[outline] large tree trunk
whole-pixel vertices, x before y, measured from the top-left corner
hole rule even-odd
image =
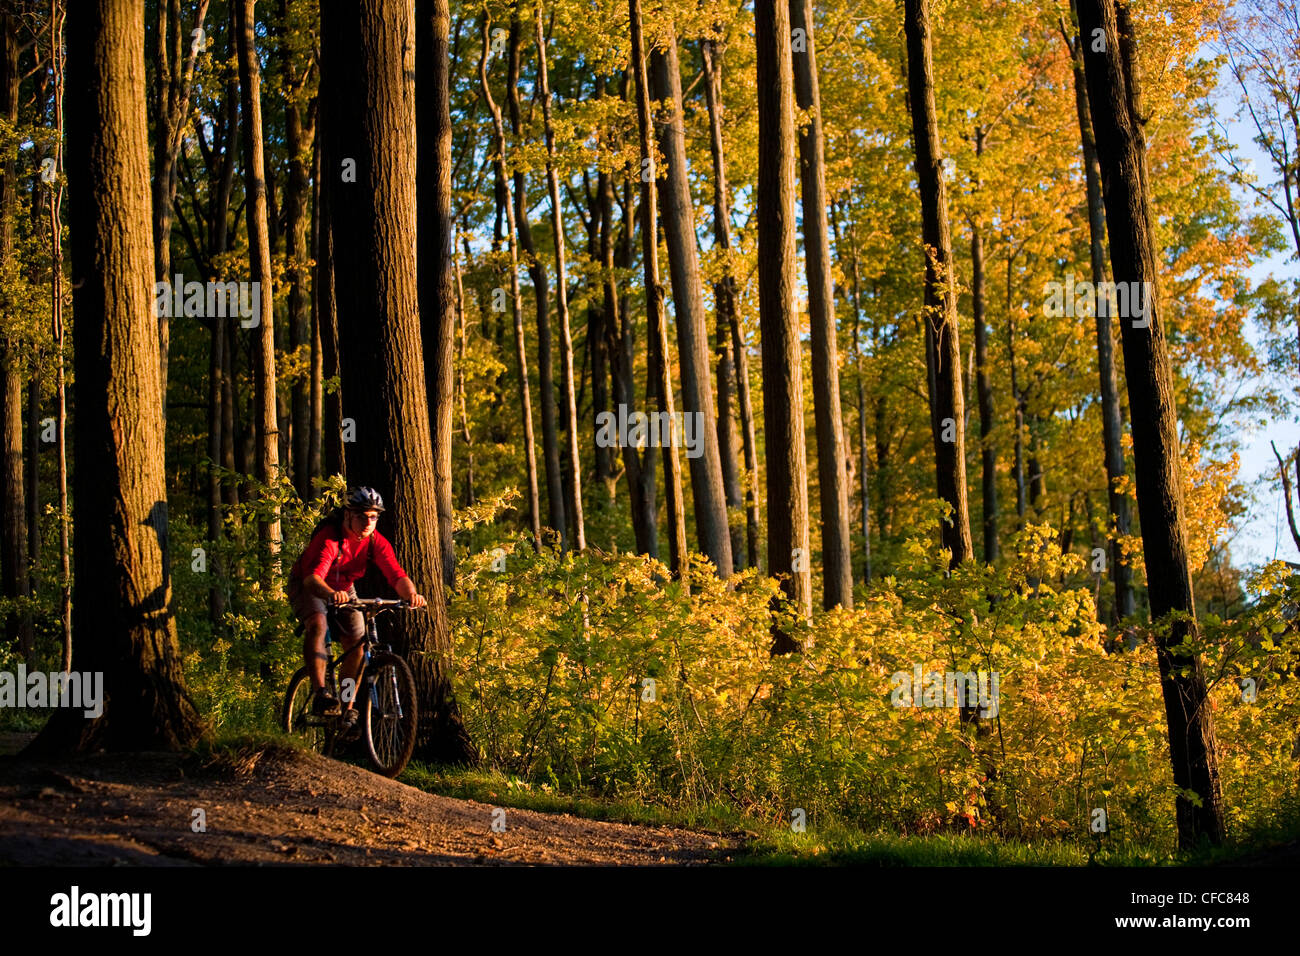
[[[663,220],[673,295],[684,415],[697,416],[698,454],[688,455],[699,549],[713,562],[720,577],[729,578],[733,569],[732,553],[716,428],[716,413],[710,373],[707,323],[702,299],[692,200],[690,193],[683,122],[681,79],[675,32],[670,22],[665,28],[662,49],[656,48],[650,58],[656,98],[665,101],[666,108],[660,123],[658,140],[665,162],[662,171]]]
[[[687,581],[689,561],[686,539],[683,490],[676,427],[663,291],[659,278],[657,228],[657,177],[653,168],[652,124],[647,73],[644,52],[640,0],[629,0],[632,65],[635,81],[642,176],[642,237],[649,348],[648,364],[650,377],[660,413],[673,423],[671,441],[659,449],[663,462],[670,550],[670,570]]]
[[[719,377],[719,449],[729,507],[740,507],[740,487],[735,465],[735,441],[727,398],[730,382],[735,383],[746,478],[744,501],[746,527],[744,551],[748,567],[759,567],[759,523],[757,455],[748,366],[748,356],[736,307],[735,279],[728,260],[721,278],[714,286],[718,331]],[[709,115],[711,152],[714,176],[714,240],[725,256],[732,250],[730,228],[730,191],[727,178],[722,123],[722,52],[713,41],[705,40],[701,48],[705,77],[706,103]],[[741,551],[738,531],[733,536],[733,557]]]
[[[545,267],[536,252],[528,215],[525,173],[517,169],[513,175],[513,213],[518,249],[526,263],[534,289],[538,334],[537,355],[541,409],[543,456],[546,474],[549,524],[559,535],[562,549],[568,546],[564,491],[559,449],[549,311],[549,285]],[[512,131],[517,138],[523,135],[518,91],[520,79],[520,25],[516,15],[512,13],[509,35],[507,66],[506,100]]]
[[[577,552],[586,548],[581,486],[581,465],[579,453],[572,336],[566,275],[565,240],[558,179],[555,167],[555,138],[551,115],[550,91],[547,70],[546,40],[542,22],[542,7],[540,3],[534,9],[538,64],[537,71],[537,95],[542,104],[546,153],[546,175],[552,210],[552,233],[556,259],[557,318],[559,323],[562,370],[561,390],[563,423],[566,434],[565,456],[568,473],[566,484],[565,512],[573,534],[569,543]]]
[[[516,351],[520,408],[522,419],[530,529],[534,548],[541,549],[540,505],[528,368],[518,268],[519,232],[516,227],[514,199],[506,175],[504,126],[500,109],[493,99],[487,73],[487,64],[490,54],[490,20],[485,12],[482,19],[482,51],[479,67],[480,85],[495,129],[494,160],[498,188],[507,222],[507,243],[510,254],[509,285]]]
[[[812,0],[789,0],[792,30],[803,29],[803,48],[792,55],[797,106],[808,113],[809,121],[799,132],[800,175],[810,326],[812,372],[822,534],[823,602],[827,610],[839,605],[851,609],[853,602],[846,453],[841,410],[835,314],[829,245],[823,133],[820,112],[820,97],[814,39],[814,18]]]
[[[255,328],[254,385],[254,438],[257,480],[267,486],[278,481],[280,455],[278,427],[271,256],[261,106],[259,62],[255,44],[255,0],[236,0],[236,37],[239,65],[246,207],[251,279],[258,284],[260,303],[260,322]],[[280,588],[280,524],[278,507],[272,506],[268,517],[259,521],[259,541],[269,562],[262,574],[263,584],[277,594]]]
[[[1127,497],[1119,490],[1118,484],[1126,472],[1121,442],[1122,426],[1112,324],[1105,297],[1098,297],[1095,315],[1103,433],[1103,449],[1112,529],[1109,535],[1111,573],[1115,591],[1114,619],[1116,624],[1135,614],[1135,602],[1131,579],[1131,570],[1125,559],[1120,539],[1130,533],[1130,517]],[[1083,60],[1083,39],[1077,36],[1072,42],[1066,37],[1072,52],[1074,85],[1084,164],[1089,222],[1091,275],[1095,288],[1106,280],[1105,249],[1105,212],[1095,140],[1093,134]]]
[[[454,277],[452,256],[451,163],[452,134],[450,112],[449,45],[450,14],[447,0],[417,0],[416,98],[419,289],[421,325],[428,406],[431,412],[435,477],[434,491],[438,516],[443,575],[446,587],[453,588],[455,580],[454,516],[452,486],[453,367],[452,356],[455,324]]]
[[[759,272],[759,316],[762,344],[762,376],[767,457],[768,573],[781,576],[783,589],[803,618],[812,615],[801,351],[795,303],[796,276],[794,91],[788,0],[755,0],[755,23],[758,112],[759,128],[757,198],[759,261],[765,265]],[[785,633],[776,632],[773,652],[785,652],[799,648]]]
[[[27,511],[24,474],[22,409],[23,399],[23,372],[16,329],[12,329],[0,339],[0,519],[0,594],[9,599],[30,597],[26,520]],[[18,118],[20,72],[18,63],[17,20],[8,10],[0,10],[0,113],[13,128]],[[14,250],[14,220],[17,199],[16,158],[18,142],[14,140],[0,160],[0,272],[11,269]],[[5,623],[6,638],[12,644],[16,643],[24,660],[33,661],[34,637],[30,613],[11,612]],[[5,301],[5,324],[16,322],[14,303]]]
[[[77,404],[75,500],[76,604],[74,670],[104,673],[103,713],[88,719],[80,708],[58,708],[29,750],[35,752],[104,747],[115,750],[184,748],[199,738],[199,715],[185,690],[171,606],[161,384],[157,371],[159,343],[153,312],[153,267],[144,79],[143,0],[102,0],[79,9],[68,33],[68,178],[73,197],[70,226],[75,311],[78,318],[74,357]]]
[[[380,522],[412,580],[429,595],[428,614],[402,614],[393,628],[393,642],[415,673],[419,699],[418,753],[425,759],[472,762],[477,756],[459,715],[449,676],[452,649],[441,563],[432,438],[420,337],[416,265],[416,140],[414,89],[415,20],[412,0],[364,0],[360,4],[322,7],[326,115],[332,118],[325,147],[325,191],[331,194],[330,221],[337,260],[350,266],[335,273],[342,375],[348,382],[361,384],[344,393],[345,413],[356,420],[356,442],[349,454],[349,480],[376,486],[389,506]],[[344,182],[338,174],[344,155],[355,160],[356,182]]]
[[[1152,618],[1158,629],[1155,638],[1169,733],[1180,847],[1190,848],[1204,838],[1217,845],[1225,839],[1223,799],[1220,786],[1213,719],[1199,655],[1186,650],[1199,639],[1186,536],[1184,492],[1173,385],[1158,287],[1157,259],[1146,182],[1145,136],[1139,116],[1139,96],[1132,82],[1136,53],[1131,28],[1122,32],[1114,0],[1078,0],[1080,36],[1105,38],[1104,51],[1086,43],[1083,57],[1104,196],[1114,281],[1143,283],[1150,292],[1146,316],[1120,321],[1132,424],[1136,486]]]
[[[926,259],[924,310],[930,390],[931,419],[939,496],[951,506],[952,513],[942,525],[942,545],[950,551],[952,568],[972,557],[965,468],[964,405],[951,240],[934,95],[929,0],[904,0],[909,96],[918,181],[922,210],[922,228]]]

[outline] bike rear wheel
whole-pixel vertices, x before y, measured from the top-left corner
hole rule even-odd
[[[335,742],[335,717],[312,715],[313,686],[308,671],[304,666],[296,672],[291,679],[284,703],[282,715],[282,727],[289,734],[301,740],[314,751],[325,756],[332,756]]]
[[[363,705],[363,736],[369,757],[377,772],[390,778],[399,776],[413,753],[418,716],[415,682],[409,667],[403,658],[394,654],[380,653],[370,660],[363,688],[366,696],[357,702]]]

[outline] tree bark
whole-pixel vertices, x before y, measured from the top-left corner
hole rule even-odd
[[[808,113],[808,123],[799,130],[800,175],[810,328],[815,427],[817,443],[823,574],[823,604],[827,610],[839,605],[851,610],[853,602],[846,453],[840,402],[839,363],[830,255],[821,106],[814,38],[813,0],[789,0],[792,30],[803,29],[803,50],[792,53],[796,106]]]
[[[1185,507],[1175,400],[1158,287],[1157,256],[1146,183],[1145,137],[1140,118],[1138,92],[1133,84],[1136,43],[1130,28],[1122,31],[1115,0],[1078,0],[1080,36],[1104,38],[1104,51],[1087,42],[1083,56],[1104,199],[1114,281],[1147,283],[1149,312],[1139,321],[1120,321],[1132,424],[1136,486],[1151,609],[1168,726],[1174,783],[1180,790],[1175,803],[1180,847],[1190,848],[1204,838],[1215,845],[1225,840],[1224,809],[1219,777],[1213,719],[1200,657],[1185,648],[1199,639],[1186,536]]]
[[[157,373],[160,345],[153,313],[153,258],[144,77],[144,0],[103,0],[80,7],[68,33],[68,182],[74,196],[69,224],[77,331],[74,354],[78,416],[74,435],[76,592],[74,670],[104,673],[103,712],[88,719],[80,708],[59,708],[28,751],[35,753],[103,747],[114,750],[177,749],[190,746],[200,735],[200,718],[185,689],[171,605],[161,383]]]
[[[1132,617],[1136,611],[1130,568],[1125,559],[1120,539],[1131,532],[1128,499],[1119,491],[1118,484],[1126,472],[1121,442],[1122,420],[1118,392],[1118,378],[1115,365],[1112,320],[1103,304],[1109,304],[1105,296],[1098,296],[1095,315],[1103,433],[1103,450],[1112,529],[1109,535],[1110,569],[1115,590],[1115,624]],[[1095,288],[1106,279],[1105,212],[1095,140],[1093,134],[1083,60],[1083,39],[1077,36],[1072,43],[1066,36],[1072,52],[1074,86],[1084,165],[1089,223],[1091,276]]]
[[[255,329],[254,382],[254,436],[257,480],[265,485],[272,485],[279,480],[279,432],[276,398],[276,373],[272,287],[271,246],[269,229],[261,105],[259,62],[255,45],[255,0],[236,0],[236,36],[239,65],[246,207],[251,279],[258,284],[260,319]],[[262,574],[263,584],[277,594],[280,589],[280,523],[278,507],[272,504],[268,517],[259,520],[259,539],[268,563]]]
[[[453,231],[451,204],[452,133],[450,111],[449,37],[450,19],[448,0],[417,0],[416,98],[419,298],[428,406],[431,412],[435,477],[434,492],[436,501],[444,583],[451,590],[455,582],[454,512],[452,488],[453,369],[452,355],[455,330],[455,295],[452,253]]]
[[[972,556],[965,468],[964,406],[951,241],[934,94],[929,0],[904,0],[904,21],[907,49],[909,100],[921,206],[926,262],[924,308],[930,393],[931,419],[939,496],[951,506],[951,513],[943,523],[941,537],[943,546],[950,551],[950,567],[955,567]]]
[[[413,0],[365,0],[355,5],[323,6],[322,31],[328,52],[323,71],[333,71],[324,95],[325,114],[336,120],[327,127],[325,192],[330,193],[330,222],[337,259],[350,265],[335,274],[342,374],[347,381],[364,385],[346,391],[344,412],[356,420],[356,443],[349,455],[349,481],[374,485],[388,504],[379,528],[392,541],[412,581],[429,595],[428,614],[403,614],[393,626],[392,641],[415,673],[419,702],[417,751],[424,759],[473,763],[477,754],[464,727],[450,683],[451,640],[441,563],[432,435],[421,346],[416,260],[416,210],[415,21]],[[356,182],[344,182],[339,174],[344,154],[355,160]]]
[[[796,276],[795,203],[795,144],[793,71],[788,0],[755,0],[756,63],[759,131],[757,196],[759,275],[759,316],[762,345],[762,371],[767,464],[768,572],[781,577],[783,590],[803,618],[812,616],[801,349],[795,303]],[[773,653],[797,650],[800,646],[783,632],[775,631]]]
[[[635,83],[642,176],[642,237],[649,348],[648,364],[659,411],[671,424],[671,439],[660,451],[663,463],[670,551],[670,569],[677,576],[688,582],[689,556],[687,551],[683,488],[678,450],[679,438],[676,425],[663,293],[659,275],[657,231],[657,176],[654,169],[650,99],[643,41],[641,0],[629,0],[632,65]]]
[[[731,381],[735,384],[746,480],[744,492],[746,566],[759,567],[759,527],[757,455],[748,366],[748,354],[737,314],[735,280],[728,258],[721,278],[714,286],[718,328],[719,380],[719,451],[729,507],[741,507],[739,482],[735,462],[735,437],[730,413],[725,400]],[[711,152],[714,176],[714,239],[725,257],[729,257],[732,247],[730,226],[731,200],[726,170],[722,120],[722,52],[712,40],[704,40],[701,47],[705,78],[706,103],[709,115]],[[733,536],[733,555],[741,553],[738,530]]]
[[[546,175],[552,210],[552,233],[556,259],[556,294],[562,368],[561,394],[566,442],[564,454],[567,459],[568,478],[565,484],[565,513],[572,531],[571,546],[578,551],[585,550],[586,544],[582,502],[581,464],[579,454],[572,337],[566,274],[565,240],[558,179],[555,166],[555,137],[552,121],[545,35],[543,29],[541,3],[534,7],[538,65],[537,70],[537,94],[542,104],[546,156]]]
[[[854,357],[859,449],[859,487],[862,533],[864,538],[863,581],[869,584],[871,579],[871,533],[869,476],[871,471],[867,419],[867,407],[860,328],[862,312],[860,270],[856,242],[856,230],[850,220],[849,238],[850,246],[851,289],[853,309],[852,337]],[[833,217],[832,225],[838,251],[840,240],[839,230]]]
[[[650,61],[655,97],[666,103],[659,125],[658,141],[665,167],[659,171],[662,183],[662,216],[667,248],[677,332],[683,415],[696,416],[699,454],[688,455],[698,549],[712,561],[720,578],[731,577],[733,561],[716,428],[716,413],[710,371],[707,324],[703,306],[692,201],[690,193],[684,131],[681,82],[675,30],[670,23],[666,26],[662,49],[652,51]]]

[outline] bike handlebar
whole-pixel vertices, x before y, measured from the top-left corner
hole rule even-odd
[[[358,610],[374,609],[378,610],[394,608],[419,609],[411,606],[410,602],[402,599],[364,598],[357,598],[352,600],[332,605],[336,608],[348,608]]]

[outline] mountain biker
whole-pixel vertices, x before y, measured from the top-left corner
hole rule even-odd
[[[354,582],[363,576],[371,563],[378,567],[396,593],[413,607],[424,607],[427,603],[396,559],[391,543],[375,530],[378,517],[385,510],[382,498],[373,488],[361,486],[350,491],[338,519],[323,521],[316,529],[307,548],[291,569],[287,596],[304,628],[303,655],[314,687],[312,710],[315,715],[340,713],[340,703],[324,686],[327,657],[324,644],[328,613],[333,609],[334,633],[346,652],[341,666],[341,687],[354,689],[362,663],[361,654],[351,654],[365,635],[364,618],[355,610],[328,607],[357,599]],[[342,711],[343,732],[352,730],[359,715],[348,698]]]

